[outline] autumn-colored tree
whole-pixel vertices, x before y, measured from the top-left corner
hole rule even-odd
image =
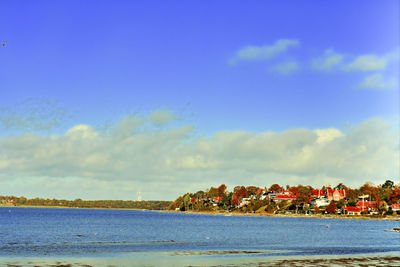
[[[393,191],[392,188],[388,187],[378,186],[376,195],[377,193],[376,199],[378,198],[382,201],[384,201],[389,202],[390,198],[391,195]]]
[[[223,197],[225,194],[225,190],[226,192],[227,186],[225,184],[221,184],[218,188],[217,191],[218,189],[218,196]]]
[[[318,206],[315,206],[314,211],[314,213],[318,214],[321,213],[321,212]]]
[[[334,202],[335,201],[331,201],[329,205],[326,207],[326,211],[331,214],[334,214],[336,212],[337,208]]]
[[[358,196],[355,190],[347,187],[347,189],[345,189],[346,199],[348,199],[350,201],[357,201],[358,197]]]
[[[201,191],[196,191],[198,192],[194,193],[194,197],[200,200],[201,198],[202,200],[205,196],[205,192],[200,190]]]
[[[283,191],[283,188],[278,184],[274,184],[270,186],[269,191],[270,191],[274,192],[279,193]]]
[[[234,188],[234,194],[240,199],[247,197],[247,191],[245,187],[243,186],[238,186]]]
[[[374,201],[377,194],[377,187],[371,183],[369,181],[359,188],[360,193],[369,195]]]
[[[253,196],[257,195],[257,190],[258,192],[259,188],[255,186],[249,186],[247,187],[246,188],[247,194],[250,195],[255,195]]]
[[[218,189],[214,187],[212,187],[208,190],[207,195],[210,199],[211,198],[218,197],[219,195]]]
[[[231,200],[231,204],[234,208],[235,207],[239,205],[239,200],[237,196],[235,195],[234,194]]]
[[[390,204],[397,203],[399,203],[400,199],[400,186],[395,186],[389,198],[389,200]]]
[[[344,183],[340,183],[335,187],[334,188],[334,189],[341,190],[346,189],[343,187],[346,187],[342,184]]]
[[[295,195],[299,192],[298,191],[297,187],[293,186],[289,188],[288,191],[289,191],[293,194]]]

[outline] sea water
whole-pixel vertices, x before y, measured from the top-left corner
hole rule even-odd
[[[135,257],[165,255],[183,256],[187,255],[221,257],[243,257],[298,256],[337,255],[400,252],[400,234],[383,230],[399,227],[399,221],[300,218],[249,216],[233,216],[174,213],[150,211],[94,209],[38,208],[0,207],[0,257],[13,258],[56,258],[75,257],[90,258]]]

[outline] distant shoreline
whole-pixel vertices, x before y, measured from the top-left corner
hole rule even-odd
[[[93,209],[93,210],[97,209],[114,210],[136,210],[143,211],[141,210],[156,211],[163,211],[161,210],[152,210],[148,209],[132,208],[116,208],[98,207],[93,207],[89,208],[83,207],[78,207],[60,206],[49,206],[31,205],[7,205],[2,204],[1,203],[0,208],[3,207],[24,208],[50,208],[69,209]]]
[[[293,218],[332,219],[347,219],[370,220],[381,220],[400,221],[400,216],[396,215],[387,215],[383,217],[371,216],[349,215],[330,215],[312,214],[308,215],[302,214],[281,214],[259,213],[230,212],[220,211],[185,211],[163,210],[144,209],[132,208],[89,208],[79,207],[57,206],[46,206],[24,205],[20,205],[16,206],[12,205],[6,205],[2,204],[0,207],[40,208],[49,208],[72,209],[91,209],[98,210],[96,209],[113,210],[127,210],[148,211],[163,212],[183,214],[201,214],[210,215],[233,216],[251,216],[272,217]]]

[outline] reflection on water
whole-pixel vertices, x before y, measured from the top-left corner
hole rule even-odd
[[[148,258],[147,253],[163,253],[165,257],[237,258],[314,255],[334,255],[400,252],[400,238],[399,233],[383,231],[398,226],[397,221],[350,220],[335,220],[300,218],[286,218],[239,216],[220,216],[196,214],[187,214],[123,210],[54,209],[48,208],[0,208],[0,257],[81,257],[109,257]]]

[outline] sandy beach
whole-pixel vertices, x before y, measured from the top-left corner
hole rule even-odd
[[[62,258],[58,259],[50,258],[6,258],[0,259],[0,265],[11,267],[31,267],[35,266],[54,267],[67,267],[71,266],[88,267],[95,266],[104,267],[119,266],[123,267],[128,266],[263,266],[267,267],[272,266],[359,266],[400,266],[400,256],[392,255],[357,255],[335,256],[303,256],[281,257],[221,257],[217,258],[210,256],[199,257],[188,254],[184,256],[159,255],[155,258],[151,258],[154,254],[151,255],[144,255],[140,258]]]

